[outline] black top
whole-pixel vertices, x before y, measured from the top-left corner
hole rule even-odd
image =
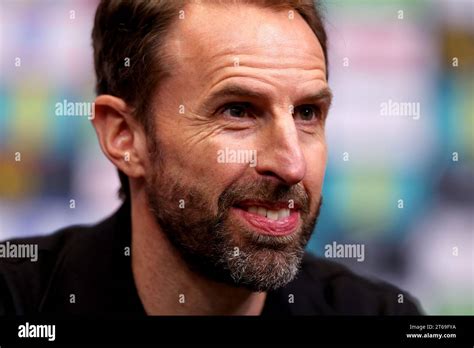
[[[10,258],[0,258],[0,315],[11,314],[55,313],[78,314],[109,314],[142,315],[146,314],[137,293],[131,270],[131,257],[126,255],[125,248],[131,244],[130,204],[126,203],[113,215],[95,226],[74,226],[63,229],[49,236],[13,240],[9,243],[19,243],[38,244],[38,260],[33,263],[30,259]],[[353,273],[340,264],[316,257],[307,253],[303,260],[301,269],[296,278],[284,287],[268,293],[262,315],[305,315],[309,314],[324,315],[346,314],[351,315],[397,315],[420,314],[413,298],[395,287],[385,283],[370,281]],[[404,303],[398,303],[400,293],[404,295]],[[294,301],[289,301],[292,293]]]

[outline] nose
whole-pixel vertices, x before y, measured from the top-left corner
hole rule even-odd
[[[306,173],[306,162],[299,142],[298,131],[295,125],[293,117],[289,114],[274,118],[265,130],[264,138],[258,155],[256,169],[257,173],[263,176],[275,178],[284,183],[290,186],[299,183],[304,177]]]

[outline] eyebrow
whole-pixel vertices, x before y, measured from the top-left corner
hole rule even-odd
[[[207,96],[203,104],[206,109],[210,108],[216,100],[231,97],[236,97],[254,99],[268,99],[268,97],[263,93],[244,87],[240,85],[230,84]]]
[[[248,88],[243,86],[234,84],[230,84],[225,86],[217,91],[210,94],[205,100],[202,104],[206,110],[210,109],[215,101],[220,99],[232,97],[236,97],[252,99],[262,99],[267,100],[268,96],[261,92],[254,90]],[[322,100],[326,100],[327,104],[330,105],[332,100],[332,93],[330,87],[324,87],[324,88],[312,94],[303,97],[298,99],[300,101],[297,103],[308,102],[314,102]]]
[[[332,90],[328,87],[324,87],[324,88],[314,93],[299,99],[298,104],[302,103],[306,101],[313,102],[324,100],[327,102],[327,103],[329,107],[332,101],[333,97]]]

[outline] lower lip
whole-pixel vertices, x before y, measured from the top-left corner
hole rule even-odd
[[[249,224],[256,229],[259,233],[267,235],[278,236],[284,236],[289,235],[295,232],[298,225],[300,216],[299,212],[295,211],[290,211],[290,216],[280,219],[276,220],[272,220],[267,218],[260,215],[254,214],[242,209],[236,208],[231,208],[235,212]]]

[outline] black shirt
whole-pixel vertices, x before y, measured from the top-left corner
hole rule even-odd
[[[13,314],[53,313],[70,314],[121,314],[137,316],[146,314],[137,293],[131,269],[131,259],[125,248],[130,247],[131,235],[130,204],[126,202],[114,215],[94,226],[75,226],[66,228],[48,236],[12,240],[12,244],[38,244],[38,258],[36,262],[23,258],[0,258],[0,315]],[[408,294],[386,283],[371,281],[353,273],[341,265],[306,253],[300,271],[295,279],[284,287],[277,290],[268,292],[262,315],[397,315],[420,314],[414,299]],[[399,294],[403,294],[403,303],[399,303]]]

